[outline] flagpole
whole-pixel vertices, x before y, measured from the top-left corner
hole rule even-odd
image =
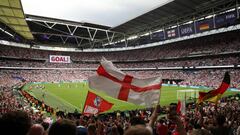
[[[185,95],[184,100],[186,105],[186,92],[185,90]]]
[[[148,125],[151,127],[153,127],[154,123],[157,119],[158,115],[160,112],[160,99],[161,95],[162,81],[160,83],[160,87],[159,91],[160,89],[159,93],[159,97],[158,102],[154,110],[151,115]]]
[[[159,99],[157,105],[160,105],[161,93],[162,84],[163,82],[161,80],[160,85],[161,86],[159,90],[160,91],[159,94]]]
[[[186,91],[185,91],[184,104],[184,118],[183,116],[185,122],[186,110],[186,103],[187,105],[186,100]]]

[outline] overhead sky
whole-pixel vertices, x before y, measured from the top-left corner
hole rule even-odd
[[[23,8],[25,14],[29,14],[42,16],[56,18],[69,20],[81,22],[86,22],[98,24],[105,25],[112,27],[117,26],[125,22],[145,13],[162,5],[172,0],[21,0]]]

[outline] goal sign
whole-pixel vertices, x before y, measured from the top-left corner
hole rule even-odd
[[[50,63],[71,63],[70,56],[66,56],[54,55],[50,55],[49,58]]]

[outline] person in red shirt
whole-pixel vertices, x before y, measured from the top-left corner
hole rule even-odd
[[[164,124],[164,120],[160,119],[157,126],[157,134],[160,135],[167,135],[168,131],[168,127]]]

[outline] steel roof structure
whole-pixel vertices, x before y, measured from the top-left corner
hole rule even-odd
[[[160,29],[165,28],[174,24],[178,24],[195,19],[200,18],[207,15],[220,12],[230,8],[234,8],[239,2],[239,0],[175,0],[163,6],[162,6],[135,18],[120,25],[111,29],[112,30],[116,31],[123,32],[128,35],[140,34]]]
[[[110,30],[109,31],[110,27],[101,25],[84,22],[77,22],[66,20],[57,19],[55,18],[43,17],[32,15],[26,15],[26,20],[28,24],[30,27],[31,31],[35,38],[37,43],[42,43],[50,45],[55,45],[59,44],[59,42],[66,46],[69,45],[69,46],[74,45],[76,48],[76,44],[79,47],[87,47],[94,48],[96,44],[102,44],[105,42],[112,42],[115,35],[116,36],[124,36],[124,33],[114,31]]]
[[[32,15],[25,15],[27,24],[24,23],[20,24],[16,24],[9,22],[5,21],[4,23],[8,26],[27,39],[32,39],[31,35],[25,36],[22,33],[23,30],[14,29],[13,25],[14,26],[19,26],[24,27],[29,35],[29,32],[26,27],[28,25],[30,29],[31,33],[34,37],[33,43],[50,46],[72,47],[87,48],[102,48],[106,45],[111,45],[107,47],[109,47],[116,44],[121,41],[125,41],[126,47],[128,42],[127,38],[134,36],[140,37],[140,35],[148,33],[150,34],[158,30],[170,27],[170,26],[177,25],[190,21],[194,20],[214,14],[239,6],[238,4],[240,0],[174,0],[166,4],[150,11],[133,19],[126,22],[118,26],[112,28],[105,26],[84,22],[76,22],[72,21],[53,18],[44,17]],[[16,22],[21,22],[16,19],[22,19],[24,15],[20,14],[20,10],[21,4],[17,3],[18,7],[7,8],[6,5],[2,6],[4,2],[6,3],[12,1],[12,0],[1,0],[0,8],[0,20],[4,17],[14,18]],[[11,12],[19,11],[19,17],[13,17],[15,16],[10,17],[2,14],[5,8]],[[20,0],[13,0],[15,2]]]

